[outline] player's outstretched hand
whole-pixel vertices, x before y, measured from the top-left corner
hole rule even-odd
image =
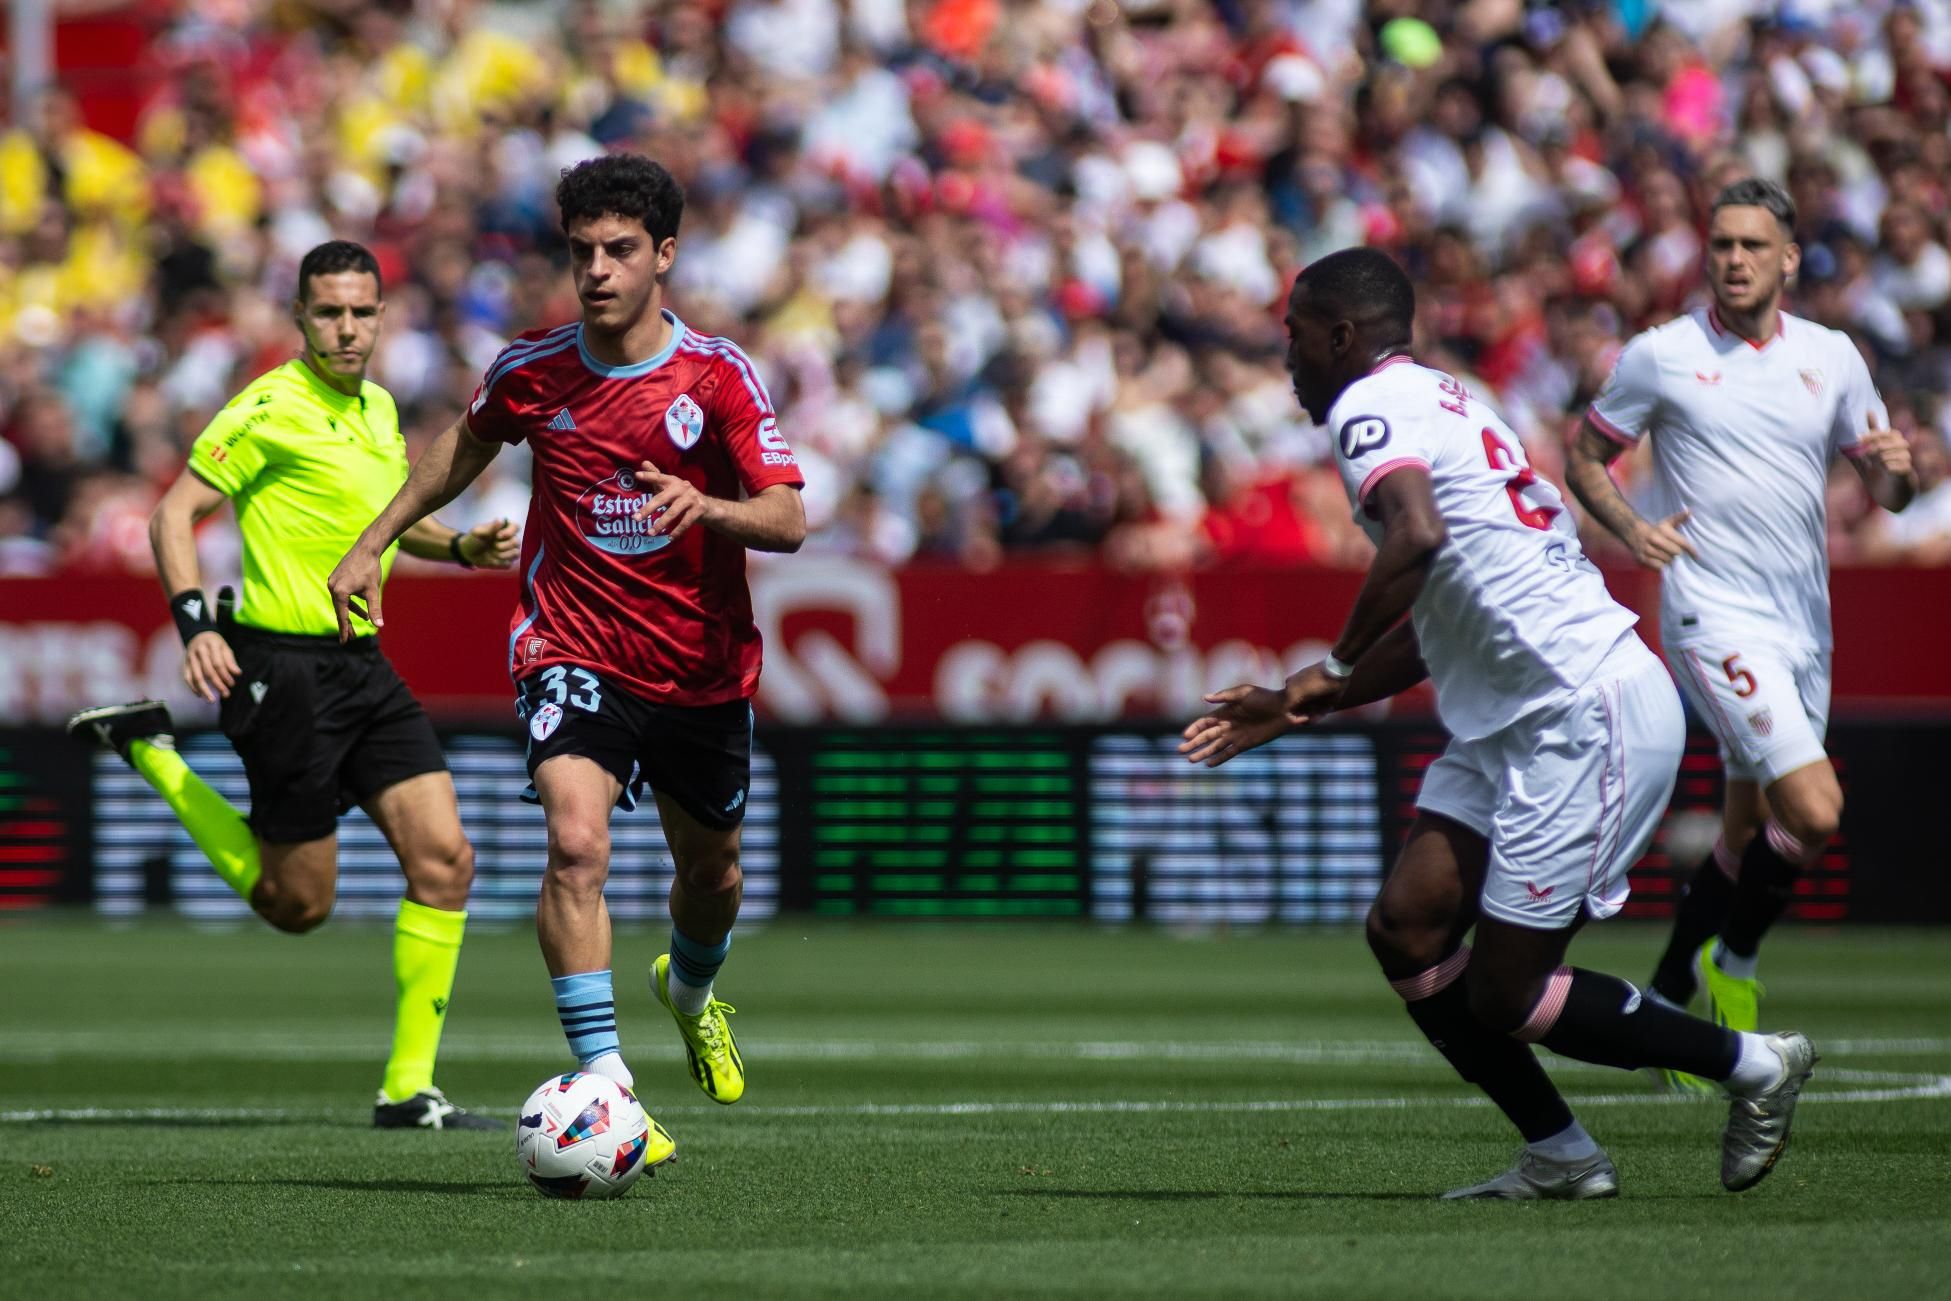
[[[1860,438],[1859,446],[1885,473],[1895,478],[1908,478],[1912,472],[1912,462],[1908,441],[1901,432],[1882,428],[1876,415],[1873,411],[1868,417],[1868,432]]]
[[[653,494],[633,515],[639,521],[655,519],[650,528],[651,535],[664,535],[676,540],[695,524],[706,523],[713,500],[687,479],[662,472],[653,462],[645,461],[640,466],[638,482]]]
[[[384,627],[380,593],[382,585],[380,558],[357,546],[342,559],[329,576],[327,585],[333,600],[342,644],[354,636],[350,617],[355,615],[368,620],[375,628]]]
[[[1680,532],[1680,528],[1690,517],[1690,510],[1683,510],[1656,523],[1644,525],[1633,537],[1631,546],[1634,557],[1642,566],[1661,571],[1682,553],[1700,560],[1698,549]]]
[[[1192,763],[1215,767],[1286,732],[1292,724],[1282,691],[1250,685],[1239,685],[1203,697],[1216,708],[1191,723],[1183,730],[1179,751]]]
[[[214,631],[197,633],[186,646],[183,668],[183,680],[198,696],[213,703],[227,697],[240,672],[234,653],[222,635]]]
[[[477,568],[504,569],[511,568],[520,556],[519,529],[507,519],[499,519],[476,525],[461,536],[459,549],[466,560]]]

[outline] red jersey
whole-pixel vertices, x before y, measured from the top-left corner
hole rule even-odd
[[[605,366],[584,348],[580,323],[525,334],[505,348],[482,380],[466,416],[469,432],[482,441],[531,444],[534,488],[521,554],[522,586],[508,641],[512,679],[557,664],[587,668],[654,703],[701,706],[752,697],[761,671],[761,640],[753,619],[742,545],[698,524],[674,542],[632,517],[652,494],[636,482],[641,461],[687,479],[708,495],[732,500],[776,484],[804,485],[794,455],[779,433],[772,403],[749,358],[730,340],[696,335],[668,311],[673,336],[664,351],[627,368]]]

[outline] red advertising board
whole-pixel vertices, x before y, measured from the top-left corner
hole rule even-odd
[[[1332,570],[1209,571],[1177,576],[1121,574],[1099,567],[1013,566],[986,573],[930,568],[890,570],[864,561],[809,555],[775,558],[753,566],[753,594],[767,649],[759,708],[781,721],[939,719],[954,722],[1099,721],[1187,714],[1206,690],[1245,679],[1268,681],[1314,657],[1338,631],[1362,575]],[[0,723],[57,722],[81,706],[157,694],[191,710],[178,676],[180,646],[155,583],[135,576],[0,580]],[[1951,640],[1951,570],[1842,570],[1833,577],[1836,618],[1835,699],[1837,714],[1951,713],[1951,687],[1943,649]],[[507,628],[516,585],[506,574],[397,577],[387,592],[385,648],[422,700],[444,717],[492,720],[508,711]],[[1656,604],[1656,582],[1638,570],[1609,573],[1614,592],[1644,614]]]

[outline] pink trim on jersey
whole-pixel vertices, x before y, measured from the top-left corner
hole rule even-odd
[[[1864,458],[1871,453],[1860,443],[1852,443],[1841,447],[1841,451],[1845,456],[1855,460]]]
[[[1811,849],[1771,818],[1765,825],[1764,832],[1770,846],[1777,854],[1788,861],[1803,864],[1811,863],[1821,856],[1821,845]]]
[[[1433,996],[1449,986],[1462,976],[1470,960],[1471,948],[1464,944],[1453,954],[1436,965],[1413,976],[1390,982],[1390,987],[1406,1002],[1416,1002]]]
[[[1778,310],[1776,314],[1776,332],[1768,341],[1757,341],[1741,335],[1734,335],[1757,351],[1763,350],[1785,335],[1786,317]],[[1708,311],[1708,320],[1715,332],[1724,335],[1733,334],[1719,318],[1717,307],[1710,307]]]
[[[1622,429],[1599,413],[1595,408],[1588,408],[1586,418],[1601,435],[1627,448],[1636,447],[1640,436],[1633,435]]]
[[[1572,968],[1563,964],[1548,977],[1544,993],[1526,1021],[1510,1036],[1526,1043],[1538,1043],[1553,1029],[1564,1008],[1572,981]]]
[[[1368,376],[1372,376],[1398,364],[1416,364],[1414,358],[1407,354],[1395,354],[1376,365],[1368,372]]]
[[[1714,862],[1719,871],[1730,881],[1738,881],[1740,873],[1740,861],[1727,845],[1723,836],[1718,836],[1712,851]]]
[[[1398,470],[1409,467],[1419,467],[1428,472],[1431,468],[1425,460],[1417,457],[1400,457],[1385,462],[1374,469],[1365,477],[1357,493],[1357,503],[1365,504],[1370,493],[1381,479]]]

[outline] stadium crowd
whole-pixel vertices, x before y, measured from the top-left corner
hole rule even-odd
[[[1951,133],[1951,0],[1567,0],[1127,0],[583,0],[485,5],[469,0],[188,0],[163,5],[148,64],[128,71],[152,90],[131,141],[86,126],[84,97],[57,89],[0,133],[0,574],[148,567],[147,514],[211,412],[249,378],[292,354],[289,298],[299,256],[334,235],[368,243],[386,270],[389,313],[373,377],[394,392],[416,446],[450,422],[509,336],[577,314],[550,205],[558,169],[610,147],[657,156],[689,189],[672,300],[690,326],[736,337],[758,361],[806,472],[811,550],[988,567],[1006,555],[1093,550],[1118,567],[1167,568],[1224,562],[1365,563],[1321,434],[1298,412],[1282,368],[1281,308],[1292,271],[1328,251],[1366,241],[1402,258],[1420,292],[1419,353],[1500,404],[1549,477],[1625,338],[1698,302],[1706,204],[1722,184],[1748,172],[1785,182],[1798,202],[1804,262],[1792,309],[1855,335],[1916,455],[1926,494],[1900,518],[1875,511],[1850,473],[1831,479],[1831,550],[1838,562],[1951,563]],[[449,518],[521,517],[527,492],[522,455],[505,455]]]

